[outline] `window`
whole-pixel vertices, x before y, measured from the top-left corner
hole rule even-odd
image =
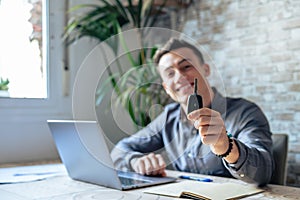
[[[69,119],[72,117],[71,112],[71,95],[65,95],[65,89],[70,93],[70,88],[63,88],[63,61],[65,49],[62,40],[62,35],[65,23],[65,19],[66,1],[58,0],[42,0],[43,26],[43,38],[42,53],[43,61],[35,61],[43,63],[42,70],[39,65],[30,73],[26,73],[22,70],[28,67],[29,63],[22,62],[19,70],[9,72],[0,66],[0,73],[5,72],[7,76],[2,77],[11,79],[11,85],[9,90],[15,98],[0,98],[0,125],[1,129],[0,134],[0,163],[15,162],[21,162],[37,160],[44,160],[56,158],[56,149],[53,143],[49,129],[46,122],[47,119]],[[30,17],[30,13],[27,13],[25,22],[27,23],[28,30],[12,27],[17,17],[17,12],[22,6],[29,10],[34,6],[28,4],[29,0],[0,0],[0,8],[7,6],[7,2],[14,3],[14,6],[9,7],[9,12],[13,17],[4,19],[10,24],[8,27],[15,31],[10,35],[16,34],[15,32],[21,32],[22,37],[28,38],[32,33],[32,24],[27,22]],[[14,82],[13,76],[18,76],[24,81],[23,85],[27,82],[31,83],[25,86],[31,88],[28,92],[24,92],[27,88],[20,89],[22,93],[12,91]],[[10,59],[15,60],[19,60],[25,50],[23,46],[19,46],[12,52],[18,52]],[[40,59],[40,51],[37,41],[30,43],[34,46],[35,54]],[[39,79],[39,83],[35,82],[38,78],[33,78],[34,74],[44,79]],[[42,87],[38,86],[38,90],[33,88],[41,82]],[[9,46],[4,45],[8,52]],[[4,31],[2,26],[0,33]],[[2,47],[2,40],[0,44]],[[33,89],[35,92],[31,93]]]
[[[5,80],[9,80],[8,88],[9,88],[7,96],[14,98],[47,98],[47,72],[46,67],[43,62],[42,40],[43,32],[42,21],[43,15],[42,0],[1,0],[0,7],[0,24],[1,28],[0,35],[0,77]]]

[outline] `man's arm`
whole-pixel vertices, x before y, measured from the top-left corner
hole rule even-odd
[[[272,133],[270,131],[268,122],[265,116],[261,110],[253,103],[252,106],[247,109],[248,114],[243,116],[241,120],[242,123],[239,126],[235,127],[234,126],[230,127],[234,135],[235,139],[235,143],[238,147],[239,151],[239,158],[237,162],[233,163],[226,162],[223,160],[226,167],[234,177],[247,182],[257,183],[259,185],[263,185],[267,184],[270,180],[272,175],[274,166],[274,162],[272,152],[272,141],[271,137]]]
[[[217,155],[222,155],[227,154],[223,158],[223,163],[233,176],[247,182],[257,183],[259,185],[267,184],[271,178],[273,166],[273,162],[271,150],[272,144],[271,135],[268,123],[262,111],[255,104],[247,104],[250,106],[246,109],[246,114],[242,115],[238,114],[231,119],[231,122],[227,123],[231,125],[226,127],[220,114],[217,112],[207,108],[200,109],[189,114],[188,119],[195,121],[194,125],[199,131],[203,143],[209,145],[213,153]],[[233,134],[234,138],[232,142],[232,149],[230,149],[228,136],[226,130]]]
[[[160,150],[164,147],[161,132],[164,126],[166,118],[163,113],[152,122],[149,125],[130,137],[125,138],[119,141],[111,153],[112,158],[116,167],[120,170],[128,170],[137,172],[142,174],[153,175],[164,175],[165,163],[163,159],[159,154],[155,154],[155,152]]]

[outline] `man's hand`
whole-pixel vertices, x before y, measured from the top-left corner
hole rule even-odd
[[[159,154],[150,153],[150,154],[144,156],[139,158],[135,158],[130,161],[130,163],[135,172],[145,175],[160,176],[166,176],[165,168],[166,166],[165,162],[162,156]]]
[[[194,111],[187,115],[188,119],[194,121],[194,127],[199,130],[199,134],[201,135],[201,139],[203,143],[209,145],[213,153],[219,155],[224,154],[227,150],[229,146],[229,142],[224,122],[222,118],[220,113],[211,109],[207,108],[203,108]],[[233,148],[229,156],[225,157],[225,160],[230,163],[233,163],[237,161],[239,157],[239,153],[238,148],[234,142],[233,144]]]
[[[199,134],[201,135],[202,141],[203,143],[208,145],[219,146],[223,144],[225,141],[225,147],[226,145],[227,139],[226,129],[224,123],[224,122],[219,112],[213,110],[208,108],[203,108],[194,111],[187,115],[188,119],[193,121],[194,123],[195,128],[199,130]],[[226,151],[226,147],[225,148],[225,152]]]

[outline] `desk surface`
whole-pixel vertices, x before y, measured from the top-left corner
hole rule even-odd
[[[34,170],[39,170],[39,176],[43,175],[41,180],[35,181],[33,176],[33,180],[28,179],[21,183],[0,184],[0,200],[27,200],[31,199],[48,200],[56,200],[60,199],[67,200],[80,200],[97,199],[101,200],[108,199],[115,199],[130,200],[141,199],[145,200],[150,199],[158,199],[162,200],[175,199],[167,197],[154,195],[143,193],[143,189],[139,189],[127,191],[120,191],[100,186],[77,181],[70,179],[67,174],[62,164],[56,165],[46,165],[12,168],[0,168],[0,181],[3,181],[4,176],[9,177],[8,174],[13,172],[16,173],[26,173],[26,172],[30,173]],[[242,199],[258,199],[262,200],[269,199],[278,199],[282,200],[293,199],[300,199],[300,188],[275,185],[269,185],[264,188],[265,192],[254,195]],[[244,182],[234,179],[211,176],[204,176],[211,178],[215,182],[219,183],[230,182],[245,184]],[[176,177],[185,173],[173,171],[167,171],[168,176]],[[57,173],[49,174],[45,173],[54,167],[58,169]],[[153,187],[159,187],[158,185]]]

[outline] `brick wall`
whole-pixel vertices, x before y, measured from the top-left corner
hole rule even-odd
[[[300,186],[300,0],[212,0],[197,0],[196,7],[190,8],[188,19],[184,24],[183,32],[200,43],[211,59],[219,75],[219,79],[212,79],[212,84],[223,87],[227,95],[239,97],[244,97],[257,103],[263,110],[266,114],[270,122],[272,133],[287,133],[289,137],[288,172],[287,184],[290,185]]]

